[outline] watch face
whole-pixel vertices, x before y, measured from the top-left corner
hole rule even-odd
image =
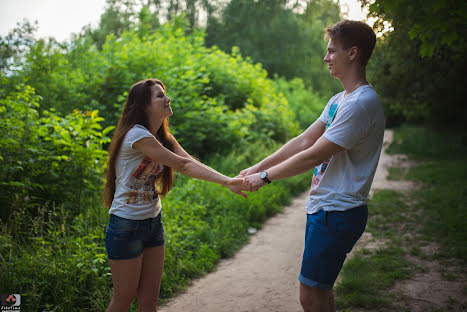
[[[260,175],[260,179],[261,178],[263,179],[267,177],[267,172],[266,171],[262,171]]]

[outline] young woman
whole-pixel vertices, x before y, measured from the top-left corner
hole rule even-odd
[[[247,197],[241,191],[244,179],[227,177],[192,158],[179,144],[169,130],[167,118],[173,114],[164,84],[158,79],[149,79],[139,82],[131,87],[122,115],[116,129],[109,151],[107,178],[105,189],[105,204],[109,209],[110,218],[105,235],[105,244],[110,263],[114,292],[107,311],[127,311],[135,296],[137,297],[139,311],[156,311],[163,268],[165,248],[164,233],[161,212],[161,197],[165,196],[173,185],[173,170],[194,178],[201,179],[227,186],[232,192]]]

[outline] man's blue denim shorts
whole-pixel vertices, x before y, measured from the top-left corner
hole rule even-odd
[[[156,217],[143,220],[130,220],[111,214],[105,235],[105,246],[109,259],[116,260],[129,259],[139,257],[143,252],[144,248],[147,248],[165,245],[165,237],[161,213]]]
[[[368,215],[368,209],[366,204],[346,211],[327,211],[321,210],[314,214],[308,214],[305,235],[305,247],[303,255],[301,270],[298,280],[302,283],[309,286],[325,290],[331,290],[345,260],[347,255],[361,236],[365,229]]]

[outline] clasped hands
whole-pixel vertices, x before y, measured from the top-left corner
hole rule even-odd
[[[250,168],[242,170],[238,176],[231,178],[227,186],[231,191],[242,196],[246,198],[248,196],[241,191],[247,191],[252,192],[256,191],[267,183],[262,179],[260,177],[260,173],[255,170],[254,167],[250,167]]]

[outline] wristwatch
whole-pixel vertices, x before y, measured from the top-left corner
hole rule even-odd
[[[271,182],[268,178],[268,176],[267,171],[263,170],[260,174],[260,178],[267,183],[270,184]]]

